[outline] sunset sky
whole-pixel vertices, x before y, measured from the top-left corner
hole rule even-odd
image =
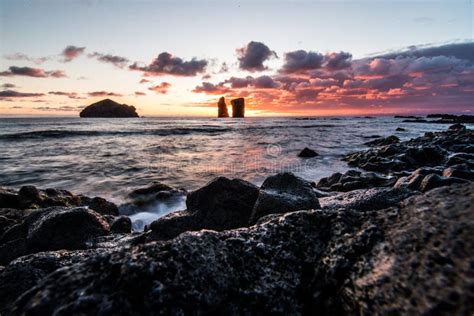
[[[246,98],[248,115],[344,115],[447,112],[474,113],[474,76],[473,1],[445,0],[441,1],[277,1],[142,1],[0,0],[0,116],[32,115],[53,116],[77,115],[84,106],[108,97],[118,102],[135,105],[142,116],[215,116],[217,99],[221,96]]]

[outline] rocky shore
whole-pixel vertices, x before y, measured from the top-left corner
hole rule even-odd
[[[198,190],[187,192],[159,183],[130,192],[134,202],[124,208],[98,197],[87,197],[56,189],[41,190],[29,185],[16,190],[0,188],[0,315],[51,314],[61,315],[82,314],[122,315],[187,314],[317,314],[328,315],[351,314],[473,314],[474,308],[474,131],[456,123],[443,132],[431,133],[403,142],[394,136],[374,139],[367,143],[368,150],[352,153],[342,158],[353,168],[344,174],[336,173],[315,183],[304,180],[290,173],[283,173],[268,177],[260,187],[239,179],[217,178]],[[156,200],[165,200],[180,194],[187,194],[186,210],[175,212],[156,220],[142,232],[132,232],[130,219],[123,215],[125,209],[130,214],[140,207]]]

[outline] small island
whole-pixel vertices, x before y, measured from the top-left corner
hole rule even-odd
[[[120,104],[110,99],[105,99],[98,102],[92,104],[84,108],[80,113],[80,117],[85,117],[108,118],[118,118],[135,117],[139,117],[134,106],[124,104]]]

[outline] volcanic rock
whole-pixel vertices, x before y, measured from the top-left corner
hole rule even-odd
[[[245,117],[245,103],[244,98],[239,98],[231,100],[232,110],[232,117],[237,118],[241,118]]]
[[[118,118],[135,117],[139,117],[134,106],[130,106],[125,104],[121,104],[109,99],[105,99],[98,102],[92,104],[84,108],[80,113],[80,117],[85,117],[108,118]]]
[[[305,158],[310,158],[318,156],[318,153],[313,150],[308,148],[309,147],[305,147],[298,155],[298,157]]]
[[[218,102],[217,107],[218,105],[218,117],[220,118],[224,118],[229,117],[226,101],[225,103],[225,97],[221,97]]]

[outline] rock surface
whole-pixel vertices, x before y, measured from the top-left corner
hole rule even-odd
[[[426,196],[418,196],[404,202],[402,206],[378,211],[359,212],[348,209],[338,211],[318,210],[293,212],[281,215],[252,227],[222,232],[203,231],[187,233],[166,243],[153,243],[95,256],[75,264],[66,266],[46,276],[32,289],[24,294],[8,308],[11,314],[91,314],[100,313],[104,315],[161,313],[168,314],[184,314],[198,311],[202,313],[236,314],[276,313],[295,314],[317,313],[322,314],[470,314],[474,309],[474,295],[471,252],[474,246],[474,184],[460,184],[430,191]]]
[[[105,99],[98,102],[92,104],[84,108],[80,113],[80,117],[85,117],[108,118],[114,118],[139,117],[134,106],[130,106],[125,104],[121,104],[109,99]]]

